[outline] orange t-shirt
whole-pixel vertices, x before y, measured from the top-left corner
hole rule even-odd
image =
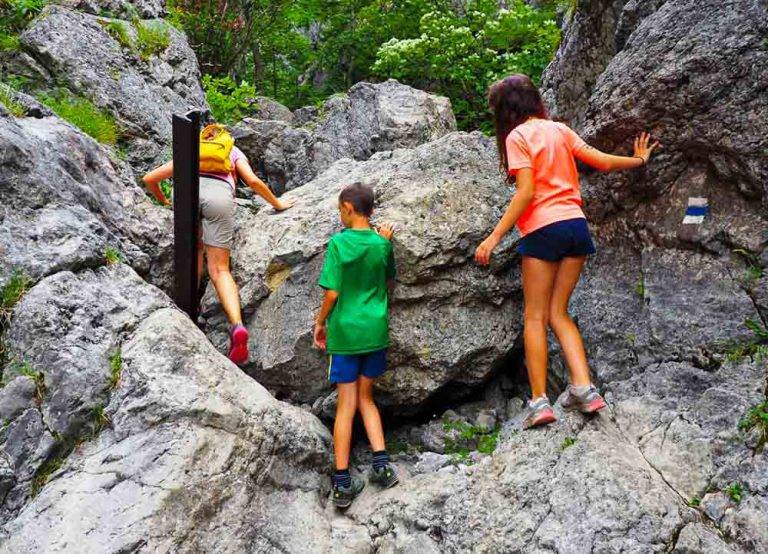
[[[514,176],[520,168],[532,168],[534,175],[534,198],[516,223],[522,237],[553,222],[585,217],[581,207],[582,201],[574,153],[587,145],[574,131],[564,124],[545,119],[533,119],[514,128],[506,138],[506,149],[509,173]]]

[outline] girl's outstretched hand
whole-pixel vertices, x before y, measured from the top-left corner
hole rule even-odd
[[[657,140],[649,146],[650,138],[650,133],[642,132],[639,136],[634,139],[634,156],[643,159],[644,163],[647,163],[654,149],[660,144]]]
[[[479,265],[489,265],[492,253],[501,240],[491,233],[478,247],[475,253],[475,259]]]

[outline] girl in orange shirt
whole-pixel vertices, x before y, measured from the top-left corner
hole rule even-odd
[[[570,381],[562,406],[567,409],[576,409],[584,413],[595,413],[607,405],[592,383],[581,336],[578,329],[568,314],[569,299],[580,276],[586,257],[595,251],[583,211],[575,158],[602,171],[609,171],[636,168],[646,164],[658,142],[649,146],[650,135],[643,133],[634,140],[634,157],[609,155],[589,146],[566,125],[549,120],[539,91],[526,75],[512,75],[490,86],[489,105],[494,114],[496,136],[502,170],[510,181],[513,175],[516,182],[516,191],[505,213],[492,232],[477,248],[475,258],[482,265],[488,265],[493,251],[507,232],[517,225],[521,235],[518,251],[522,257],[522,275],[524,299],[524,338],[525,356],[532,396],[523,426],[527,428],[550,423],[557,419],[546,395],[547,359],[548,355],[547,326],[551,327],[560,344],[569,369]]]

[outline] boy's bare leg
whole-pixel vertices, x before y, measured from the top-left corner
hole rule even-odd
[[[522,268],[522,275],[524,298],[524,341],[525,359],[533,399],[545,396],[546,388],[548,353],[547,330],[552,290],[558,267],[558,262],[551,262],[523,255]]]
[[[229,321],[230,325],[235,325],[242,324],[241,310],[240,306],[239,291],[230,271],[230,253],[229,249],[217,247],[206,246],[206,253],[209,276],[214,285],[216,292]]]
[[[582,339],[580,332],[568,313],[568,306],[571,295],[580,277],[586,257],[566,257],[561,261],[556,275],[550,303],[549,318],[550,325],[557,337],[560,344],[569,369],[571,385],[579,387],[591,384],[590,374]]]
[[[369,441],[373,452],[379,452],[385,450],[385,442],[381,420],[379,411],[373,399],[373,389],[374,379],[369,378],[361,375],[358,379],[358,388],[357,392],[358,402],[358,409],[361,414]]]
[[[353,421],[357,408],[357,382],[351,383],[337,383],[338,397],[333,437],[336,470],[348,469],[350,452]]]

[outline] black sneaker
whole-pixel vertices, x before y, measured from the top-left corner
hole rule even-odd
[[[377,484],[383,488],[390,488],[398,484],[399,478],[396,471],[392,465],[388,464],[378,470],[374,469],[373,468],[369,476],[370,481]]]
[[[344,509],[349,507],[354,499],[361,493],[365,486],[364,481],[352,475],[351,479],[351,483],[349,487],[344,487],[334,486],[331,495],[331,502],[338,508]]]

